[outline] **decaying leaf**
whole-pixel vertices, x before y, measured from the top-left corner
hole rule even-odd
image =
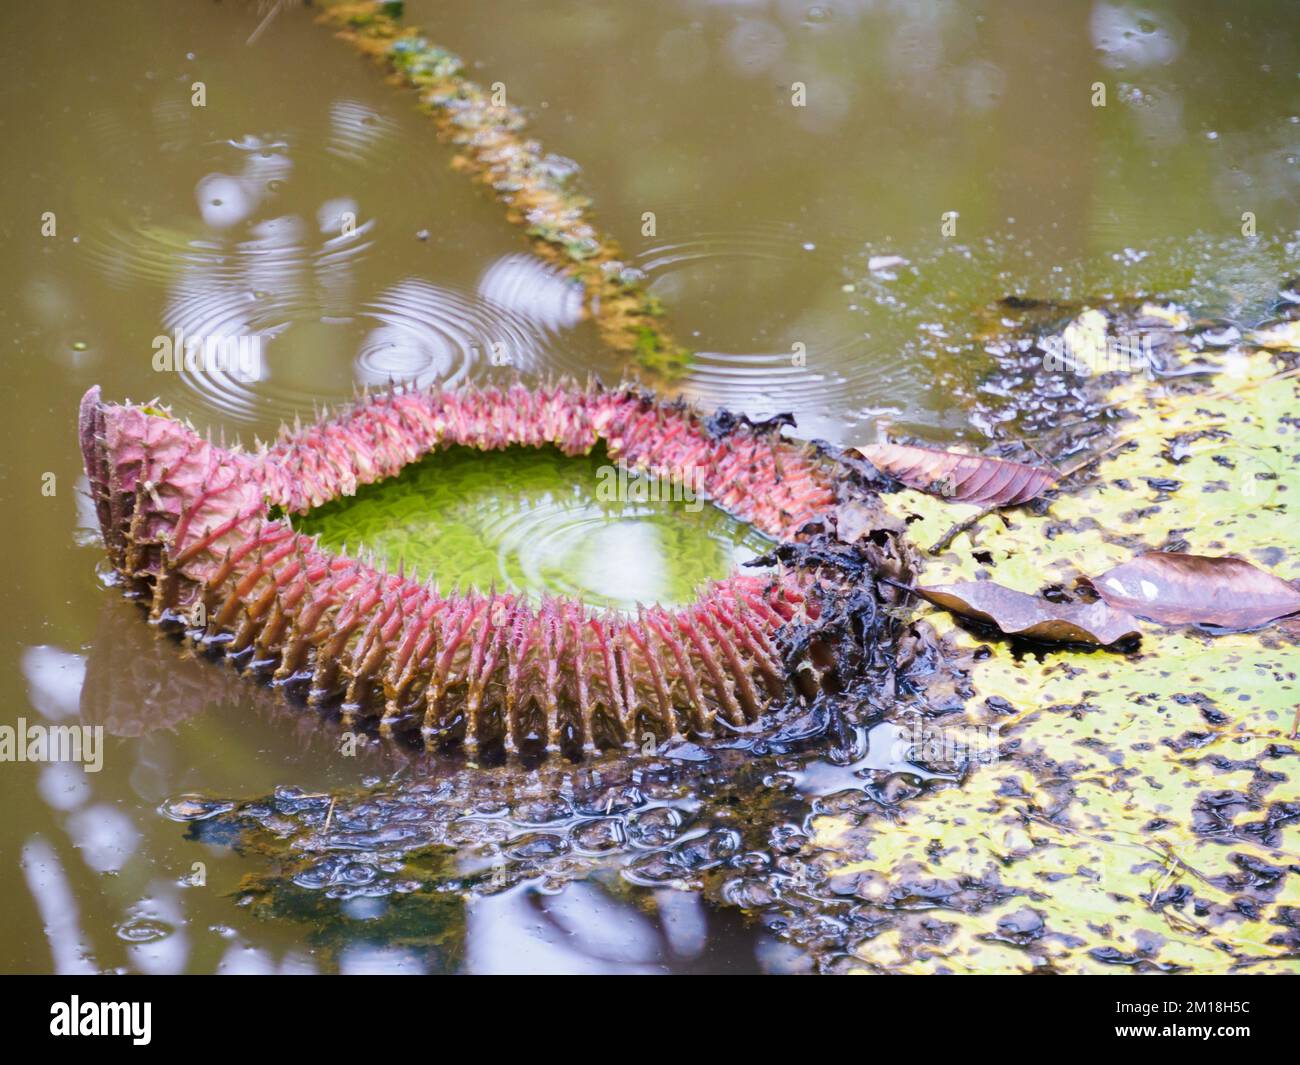
[[[1032,500],[1057,483],[1059,476],[1056,471],[986,456],[968,455],[922,447],[884,443],[858,449],[859,453],[883,472],[910,487],[955,501],[1000,506],[1019,504]]]
[[[838,539],[844,543],[852,544],[869,534],[883,529],[892,532],[900,533],[905,531],[907,524],[886,511],[874,500],[849,499],[836,507],[836,529]]]
[[[1128,613],[1100,601],[1089,603],[1056,603],[988,581],[971,581],[958,583],[915,588],[917,594],[933,604],[956,614],[995,625],[1003,633],[1041,641],[1085,643],[1107,646],[1125,638],[1138,635],[1137,621]]]
[[[1300,589],[1236,556],[1217,557],[1158,551],[1145,553],[1132,560],[1112,568],[1091,581],[1100,596],[1112,606],[1167,624],[1205,624],[1234,629],[1252,629],[1300,611]]]

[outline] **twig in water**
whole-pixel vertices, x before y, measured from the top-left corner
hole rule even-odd
[[[276,0],[266,15],[246,41],[246,46],[252,46],[270,23],[285,5],[286,0]]]
[[[947,549],[959,535],[972,529],[990,514],[999,509],[997,506],[989,506],[961,522],[955,524],[937,541],[927,549],[929,554],[933,556]]]

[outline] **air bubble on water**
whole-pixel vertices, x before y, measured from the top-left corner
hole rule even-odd
[[[619,850],[626,844],[627,836],[623,819],[610,817],[585,821],[574,826],[571,835],[573,844],[582,852],[590,854],[597,854]]]
[[[195,795],[182,795],[163,804],[161,811],[165,816],[174,821],[185,822],[204,820],[234,809],[235,803],[231,801],[206,799]]]
[[[570,848],[570,844],[564,837],[550,833],[530,833],[514,838],[503,850],[507,857],[514,860],[542,860],[566,853]]]
[[[730,880],[723,887],[723,895],[727,902],[743,909],[760,909],[771,905],[777,898],[767,880],[743,878]]]

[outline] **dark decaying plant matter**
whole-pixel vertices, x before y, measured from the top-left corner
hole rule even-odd
[[[819,447],[784,438],[779,423],[756,424],[721,413],[706,419],[689,406],[630,389],[560,386],[531,390],[518,385],[507,389],[388,390],[250,452],[219,447],[155,406],[103,404],[94,388],[82,399],[81,446],[104,541],[128,594],[147,602],[153,622],[240,667],[391,735],[418,737],[426,747],[586,753],[672,739],[744,732],[832,693],[860,692],[865,677],[888,673],[886,604],[898,594],[875,576],[910,579],[907,551],[860,472]],[[736,574],[708,586],[684,609],[647,606],[632,614],[590,610],[577,600],[551,597],[536,603],[508,591],[443,594],[434,582],[328,552],[294,530],[288,518],[387,477],[441,447],[554,446],[568,455],[583,454],[600,442],[620,462],[695,484],[717,505],[779,542],[783,566],[774,574]],[[853,536],[835,536],[836,513],[852,506]]]

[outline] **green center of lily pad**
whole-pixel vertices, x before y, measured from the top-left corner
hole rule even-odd
[[[591,605],[633,609],[637,603],[679,605],[692,601],[702,583],[727,576],[736,566],[770,549],[770,540],[682,487],[618,469],[601,447],[586,456],[571,458],[552,448],[482,452],[458,446],[407,467],[398,477],[360,488],[355,496],[334,501],[293,520],[298,531],[317,536],[326,551],[372,552],[376,562],[435,577],[442,590],[512,590],[538,597],[546,593],[578,596]]]

